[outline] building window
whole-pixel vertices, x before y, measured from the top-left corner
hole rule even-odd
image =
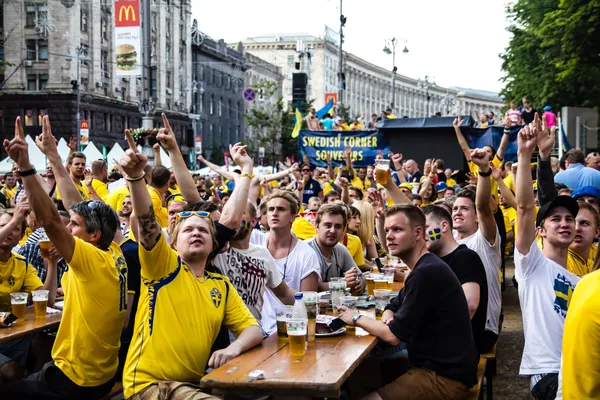
[[[168,42],[166,45],[165,60],[165,62],[168,63],[170,62],[171,46]]]
[[[213,129],[213,124],[210,124],[209,127],[209,142],[212,141],[213,137],[214,127]]]
[[[26,44],[27,51],[26,58],[28,60],[34,61],[41,60],[39,61],[48,60],[48,42],[45,40],[27,40]]]
[[[112,129],[111,116],[109,113],[105,114],[105,119],[104,124],[106,133],[107,132],[111,132]]]
[[[231,79],[232,81],[231,76],[228,75],[227,77],[226,86],[227,89],[231,89]]]
[[[108,71],[108,51],[105,50],[101,50],[101,70],[104,71]]]
[[[47,109],[40,109],[38,115],[38,126],[42,126],[43,124],[43,117],[47,115]]]
[[[170,71],[167,71],[166,74],[166,84],[167,88],[171,88],[172,86],[172,76]]]
[[[199,98],[199,113],[201,113],[203,112],[204,100],[204,94],[202,93],[200,93]]]
[[[171,100],[169,99],[166,100],[166,105],[167,109],[169,109],[170,111],[171,107]]]
[[[223,98],[221,97],[219,101],[218,108],[218,116],[222,116],[222,110],[223,102]]]
[[[46,3],[25,3],[26,13],[26,27],[35,27],[37,21],[42,18],[47,18],[48,7]]]
[[[36,91],[37,89],[37,75],[28,75],[27,78],[27,90],[30,91]]]
[[[214,80],[214,70],[213,70],[209,68],[208,73],[208,84],[213,84]]]
[[[107,18],[102,18],[101,25],[101,29],[102,39],[103,41],[107,41],[109,39],[108,36],[108,22]]]
[[[239,100],[237,103],[236,116],[236,121],[239,121],[240,117],[240,110],[241,108]]]
[[[200,65],[199,71],[199,75],[197,80],[200,81],[204,81],[204,66],[202,65]]]
[[[233,142],[234,143],[240,142],[239,141],[239,127],[236,127],[235,130],[235,138]]]
[[[229,127],[228,126],[227,131],[226,143],[234,143],[231,140],[231,128]]]
[[[156,12],[152,12],[151,14],[152,18],[152,25],[151,29],[153,33],[154,31],[155,33],[158,22],[157,24],[157,14]]]
[[[48,60],[48,42],[45,40],[39,40],[38,43],[38,59],[41,60]]]
[[[49,77],[49,75],[47,74],[43,74],[39,75],[39,90],[45,90],[48,83]]]
[[[232,102],[230,98],[228,101],[228,111],[229,117],[232,117],[233,111]]]
[[[293,66],[294,64],[294,57],[293,55],[289,55],[287,58],[287,62],[288,66]]]
[[[37,41],[35,40],[28,40],[26,41],[27,53],[27,60],[36,60],[37,58]]]
[[[166,35],[165,35],[168,39],[171,35],[172,29],[171,23],[171,19],[167,18],[166,21]]]
[[[82,8],[80,12],[80,26],[81,32],[88,32],[88,11]]]
[[[25,108],[24,113],[25,126],[34,126],[34,121],[35,121],[34,117],[34,113],[33,109],[26,109]]]
[[[211,96],[209,107],[209,114],[212,115],[213,115],[214,111],[214,96],[212,93]]]

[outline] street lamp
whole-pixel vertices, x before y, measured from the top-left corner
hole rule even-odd
[[[383,52],[389,55],[391,54],[393,59],[393,65],[391,79],[392,77],[392,93],[391,108],[393,112],[395,105],[395,101],[396,75],[397,69],[395,60],[396,50],[396,45],[398,44],[398,40],[394,37],[393,39],[387,40],[384,48]],[[406,45],[407,39],[399,39],[404,41],[405,46],[402,52],[406,55],[409,51]]]
[[[436,86],[434,77],[433,80],[429,82],[429,77],[425,76],[424,80],[419,79],[417,83],[417,86],[425,90],[426,98],[427,102],[426,115],[427,118],[430,114],[429,105],[430,101],[430,97],[429,92],[428,90],[430,86]]]
[[[80,129],[81,121],[80,108],[81,100],[80,77],[80,65],[82,60],[88,60],[88,47],[83,45],[76,48],[77,64],[76,75],[77,73],[76,80],[71,81],[72,86],[74,90],[76,90],[77,97],[76,104],[76,129],[77,147],[79,151],[81,143]],[[68,55],[65,59],[69,62],[73,59]]]

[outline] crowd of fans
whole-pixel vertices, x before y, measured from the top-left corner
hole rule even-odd
[[[63,317],[57,332],[23,337],[0,344],[0,392],[3,398],[100,398],[108,393],[116,380],[122,381],[126,398],[138,399],[215,398],[199,389],[199,379],[210,369],[217,368],[255,346],[276,330],[275,308],[292,304],[297,291],[328,291],[331,279],[343,277],[353,295],[365,292],[365,275],[374,267],[377,257],[398,256],[409,268],[409,273],[397,268],[394,277],[405,286],[385,309],[381,320],[360,317],[355,310],[339,307],[340,318],[378,337],[384,346],[362,363],[350,379],[349,398],[464,398],[475,383],[479,355],[494,348],[502,329],[502,289],[504,261],[514,256],[515,278],[522,309],[525,341],[520,373],[530,377],[530,388],[536,399],[573,399],[596,398],[600,381],[598,328],[600,289],[597,248],[600,231],[600,154],[570,150],[560,161],[552,157],[556,127],[547,113],[541,117],[524,101],[524,113],[511,106],[504,119],[505,133],[499,148],[470,149],[461,131],[460,117],[453,124],[470,171],[449,170],[440,158],[427,159],[421,164],[398,153],[378,154],[392,161],[387,179],[377,182],[374,165],[356,166],[348,147],[341,164],[315,168],[306,158],[301,165],[281,162],[279,173],[255,176],[252,161],[241,142],[229,146],[236,171],[230,171],[198,158],[215,172],[212,176],[190,175],[166,117],[156,140],[154,166],[138,150],[129,132],[125,132],[130,148],[110,174],[104,161],[94,161],[88,172],[84,155],[73,148],[65,165],[60,159],[47,115],[36,144],[50,161],[45,171],[39,173],[31,165],[20,119],[16,121],[15,137],[3,144],[16,166],[2,178],[0,225],[0,311],[10,311],[10,292],[49,289],[49,306],[64,295]],[[503,162],[511,127],[525,122],[518,136],[518,163]],[[46,235],[53,244],[50,257],[43,259],[38,244]],[[328,130],[346,122],[327,118],[309,122]],[[161,166],[160,145],[168,152],[172,169]],[[45,354],[40,342],[52,344],[51,357]],[[353,121],[349,128],[363,129],[360,121]]]

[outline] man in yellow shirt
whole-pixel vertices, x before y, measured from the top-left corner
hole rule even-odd
[[[169,189],[169,183],[171,175],[168,169],[163,166],[156,166],[152,169],[151,180],[148,189],[152,202],[156,218],[162,228],[168,227],[168,210],[163,206],[165,193],[167,193]]]
[[[105,201],[108,195],[108,191],[107,184],[105,183],[108,177],[108,167],[104,160],[97,160],[92,163],[91,167],[91,171],[92,177],[91,185],[87,185],[87,180],[86,184],[88,192],[92,199],[97,200]]]
[[[126,310],[126,265],[118,247],[113,241],[118,225],[118,217],[112,209],[102,202],[92,201],[72,202],[80,197],[61,161],[56,148],[56,141],[52,135],[49,121],[46,115],[43,120],[43,132],[36,143],[52,164],[58,186],[63,194],[64,206],[70,209],[71,219],[69,225],[65,227],[56,208],[38,180],[34,169],[29,160],[27,144],[19,116],[16,121],[15,138],[4,143],[10,157],[17,162],[32,210],[59,254],[69,265],[69,271],[63,275],[62,284],[65,294],[63,315],[52,351],[52,361],[46,364],[41,371],[6,388],[3,393],[8,398],[35,398],[42,396],[67,399],[76,398],[101,398],[111,390],[118,363],[118,353]]]
[[[84,153],[78,152],[74,152],[69,155],[69,157],[67,161],[68,169],[70,176],[76,188],[79,192],[82,199],[85,200],[90,200],[89,193],[83,182],[86,165],[86,157]],[[62,199],[59,192],[59,188],[57,186],[56,193],[56,200],[62,203]]]
[[[145,290],[141,291],[135,322],[135,330],[125,366],[123,384],[126,399],[153,399],[172,396],[176,390],[178,397],[209,399],[215,398],[202,393],[198,385],[207,367],[216,368],[262,342],[262,333],[256,321],[227,278],[214,272],[212,262],[219,249],[233,236],[240,225],[252,177],[252,161],[245,151],[245,147],[238,143],[229,150],[232,157],[243,171],[230,200],[225,206],[219,222],[214,223],[208,213],[187,211],[179,214],[172,235],[173,249],[167,244],[154,214],[151,199],[142,181],[143,167],[148,159],[137,151],[133,138],[126,132],[130,148],[122,158],[121,165],[129,177],[134,211],[139,220],[141,276]],[[226,348],[215,352],[209,357],[212,344],[223,324],[238,337]],[[168,122],[163,115],[166,127],[157,137],[164,147],[177,146]]]
[[[578,201],[579,207],[579,211],[576,218],[576,231],[575,238],[569,247],[570,253],[574,253],[574,255],[569,254],[569,258],[573,258],[580,262],[574,262],[568,259],[567,266],[568,270],[581,277],[591,272],[594,260],[590,258],[590,253],[594,244],[594,240],[600,235],[600,218],[598,213],[594,207],[582,201]]]
[[[7,172],[4,176],[4,185],[1,190],[2,192],[6,197],[6,198],[10,199],[14,197],[16,193],[16,180],[12,172]]]

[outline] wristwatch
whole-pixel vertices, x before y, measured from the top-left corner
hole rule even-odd
[[[352,322],[355,327],[357,325],[357,321],[362,317],[362,314],[358,313],[352,317]]]

